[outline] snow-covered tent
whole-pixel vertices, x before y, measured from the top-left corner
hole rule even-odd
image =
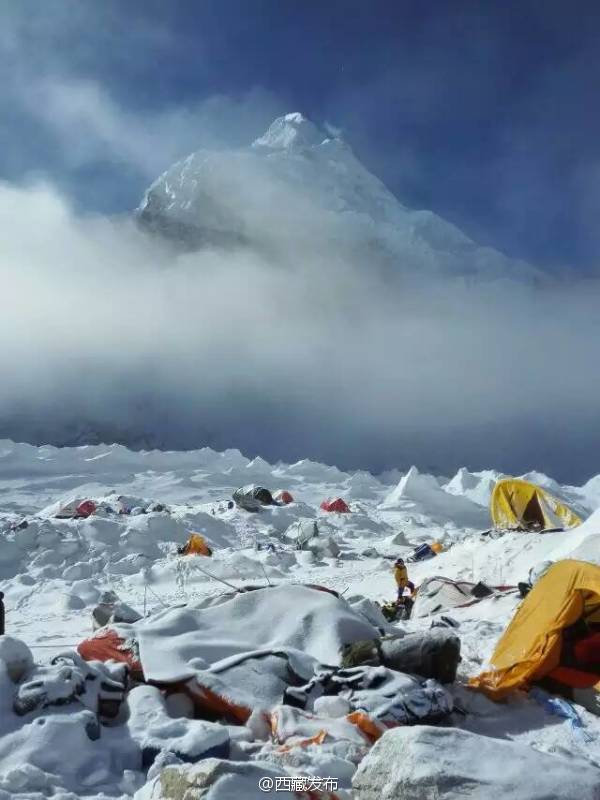
[[[240,488],[235,491],[232,496],[235,503],[238,507],[251,512],[260,511],[262,506],[272,505],[274,502],[273,497],[270,491],[263,487],[251,484]]]
[[[477,602],[484,596],[491,594],[492,590],[482,584],[463,581],[456,581],[440,576],[433,576],[423,581],[418,590],[411,613],[411,618],[424,617],[453,608],[470,605]]]
[[[329,592],[301,585],[287,585],[262,588],[235,594],[210,607],[196,608],[192,606],[165,609],[152,617],[130,625],[114,625],[100,630],[96,636],[81,643],[77,649],[85,659],[98,660],[114,659],[128,664],[137,674],[142,671],[146,681],[165,687],[184,687],[198,708],[245,722],[259,702],[266,709],[280,703],[291,676],[296,675],[296,682],[310,680],[319,664],[339,665],[342,645],[378,638],[378,630],[341,599]]]

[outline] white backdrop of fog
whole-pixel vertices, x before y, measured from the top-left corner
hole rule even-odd
[[[70,442],[89,437],[179,448],[209,444],[218,448],[231,446],[272,459],[319,458],[348,467],[380,468],[416,463],[448,472],[462,464],[520,470],[535,466],[575,480],[597,470],[598,337],[597,286],[589,282],[532,288],[510,280],[480,283],[429,275],[404,263],[395,275],[340,245],[320,214],[311,213],[310,196],[295,198],[292,212],[261,219],[251,212],[252,231],[261,236],[260,246],[178,255],[138,231],[132,222],[78,217],[50,185],[0,185],[0,265],[3,291],[0,327],[0,366],[4,383],[0,399],[1,435],[40,441]]]

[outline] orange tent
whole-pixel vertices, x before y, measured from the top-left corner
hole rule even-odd
[[[212,556],[212,551],[205,539],[202,535],[193,532],[189,537],[187,542],[184,547],[181,554],[184,555],[191,555]]]

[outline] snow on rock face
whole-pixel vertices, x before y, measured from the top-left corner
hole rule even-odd
[[[399,728],[386,732],[362,762],[353,779],[353,797],[357,800],[393,800],[405,796],[415,800],[453,800],[458,797],[473,800],[488,800],[493,797],[503,800],[570,800],[574,797],[600,800],[600,770],[587,762],[544,753],[514,742],[482,736],[456,729],[416,726],[411,728]]]
[[[265,147],[273,149],[284,149],[313,147],[322,143],[327,137],[312,123],[299,113],[290,113],[275,120],[264,135],[254,141],[252,147]]]
[[[298,223],[306,220],[313,230],[312,240],[319,238],[321,244],[335,242],[340,253],[344,252],[341,243],[346,243],[349,253],[368,255],[373,268],[388,268],[391,261],[397,269],[425,270],[434,274],[445,273],[504,279],[510,276],[522,281],[537,276],[536,270],[521,262],[512,261],[491,248],[478,246],[457,228],[431,212],[410,210],[400,203],[381,181],[365,168],[340,138],[328,136],[299,113],[292,113],[276,119],[264,135],[247,147],[223,151],[201,150],[173,165],[151,185],[136,213],[141,225],[193,250],[204,245],[232,247],[249,246],[260,252],[265,239],[289,247],[291,240],[306,226]]]

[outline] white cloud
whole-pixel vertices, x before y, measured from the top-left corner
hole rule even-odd
[[[394,287],[371,265],[338,257],[340,252],[329,251],[321,227],[305,215],[303,238],[284,260],[284,244],[273,259],[246,250],[224,253],[213,251],[176,256],[146,238],[129,223],[77,217],[49,185],[20,188],[4,185],[0,189],[0,218],[5,232],[0,243],[3,313],[0,322],[0,371],[5,378],[0,407],[4,436],[14,430],[47,438],[68,427],[71,433],[84,420],[108,436],[143,436],[175,447],[207,442],[283,457],[311,455],[346,464],[378,465],[413,461],[450,468],[458,464],[560,468],[578,461],[580,470],[593,461],[598,437],[588,426],[595,417],[600,380],[595,366],[599,328],[595,284],[573,285],[534,290],[515,284],[464,287],[448,280],[416,280]]]
[[[100,84],[91,80],[50,78],[29,81],[20,91],[20,102],[32,117],[55,137],[66,165],[74,168],[105,162],[120,163],[136,169],[146,180],[151,180],[173,162],[202,147],[213,148],[239,144],[257,135],[277,113],[278,105],[271,95],[257,87],[236,100],[216,95],[190,105],[167,107],[159,111],[131,111],[119,106]]]
[[[151,56],[157,60],[171,56],[178,44],[166,28],[138,19],[127,40],[130,52],[120,49],[111,53],[110,87],[101,67],[107,63],[103,47],[113,47],[115,28],[124,24],[115,7],[64,0],[49,12],[38,9],[36,14],[24,4],[16,4],[4,13],[0,30],[0,67],[3,77],[3,110],[7,117],[22,116],[19,124],[27,127],[26,132],[15,129],[10,146],[18,151],[20,139],[26,154],[31,127],[39,135],[43,134],[52,142],[55,161],[65,172],[105,165],[123,166],[139,174],[144,181],[150,181],[174,161],[202,147],[233,146],[244,143],[261,133],[272,119],[284,110],[279,100],[270,92],[258,86],[232,96],[216,93],[199,94],[194,100],[153,102],[152,85],[143,104],[117,98],[119,68],[122,61],[130,72],[137,59]],[[195,43],[196,67],[202,69],[202,41]],[[155,80],[161,71],[154,64],[147,80]]]

